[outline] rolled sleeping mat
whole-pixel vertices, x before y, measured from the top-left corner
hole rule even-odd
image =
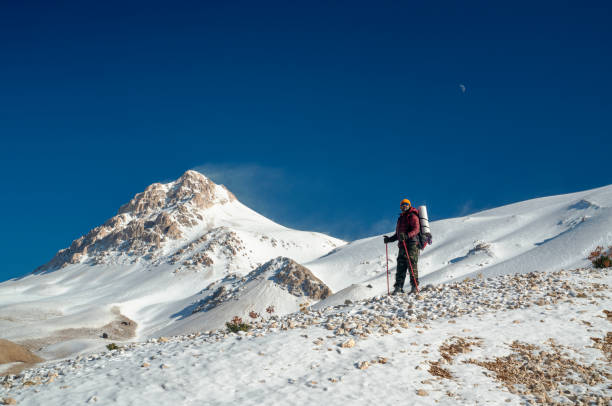
[[[431,231],[429,225],[427,210],[426,206],[423,205],[418,207],[419,218],[421,230],[421,233],[431,236]]]

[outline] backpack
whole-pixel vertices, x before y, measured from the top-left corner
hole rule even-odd
[[[419,233],[417,236],[419,249],[422,250],[428,245],[432,245],[432,238],[431,231],[429,225],[428,216],[426,206],[418,206],[418,215],[413,212],[414,215],[418,217],[420,229]]]

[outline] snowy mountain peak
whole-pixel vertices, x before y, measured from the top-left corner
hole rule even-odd
[[[144,192],[138,194],[126,204],[119,209],[118,214],[122,214],[126,213],[134,216],[143,215],[164,210],[174,209],[189,202],[194,208],[205,209],[217,204],[225,204],[236,200],[235,196],[222,185],[217,185],[209,179],[198,172],[191,170],[187,170],[180,178],[173,182],[167,184],[155,183],[146,188]]]
[[[69,247],[59,251],[51,261],[35,270],[35,272],[50,271],[77,264],[90,265],[131,265],[138,262],[145,266],[169,265],[172,273],[181,274],[185,272],[208,272],[208,276],[238,271],[244,274],[271,258],[280,255],[288,255],[296,261],[312,260],[345,242],[321,234],[296,231],[279,225],[241,204],[229,190],[196,171],[189,170],[172,183],[153,183],[119,209],[118,214],[74,241]]]
[[[120,207],[118,214],[73,242],[70,247],[59,251],[50,262],[40,267],[36,271],[46,271],[64,267],[70,264],[81,263],[88,260],[93,264],[107,263],[110,257],[120,254],[152,258],[166,242],[183,238],[186,230],[199,225],[205,219],[204,211],[214,206],[227,204],[237,201],[234,195],[222,185],[217,185],[205,176],[193,170],[189,170],[176,180],[168,184],[155,183],[149,186],[142,192],[137,194],[126,204]]]

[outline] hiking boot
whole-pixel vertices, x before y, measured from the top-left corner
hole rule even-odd
[[[403,293],[403,289],[399,288],[394,288],[394,291],[390,294],[393,296],[400,294],[398,293]]]
[[[417,292],[415,287],[413,286],[408,294],[416,294]]]

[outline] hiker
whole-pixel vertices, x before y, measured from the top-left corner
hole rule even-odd
[[[410,295],[416,291],[418,284],[418,273],[417,266],[419,254],[419,237],[420,227],[419,214],[418,210],[412,207],[409,199],[403,199],[400,204],[401,213],[397,221],[396,229],[396,233],[390,237],[384,235],[384,243],[398,241],[399,250],[397,260],[397,268],[393,294],[404,293],[403,288],[407,272],[408,272],[411,285]],[[409,252],[406,254],[405,246]]]

